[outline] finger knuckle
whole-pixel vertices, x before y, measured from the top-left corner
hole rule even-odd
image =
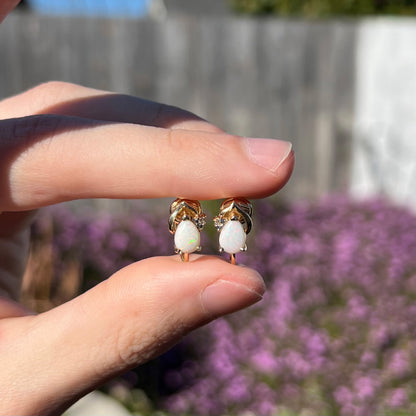
[[[139,327],[126,323],[117,331],[115,341],[115,348],[118,360],[122,365],[127,366],[138,365],[148,361],[167,350],[170,346],[179,341],[189,329],[181,322],[172,321],[172,317],[169,316],[158,321],[157,327],[150,327],[143,323]]]
[[[60,118],[55,116],[37,115],[13,120],[9,127],[8,136],[7,140],[9,144],[4,160],[9,168],[9,180],[11,197],[16,204],[25,204],[30,202],[42,204],[52,193],[50,185],[50,168],[56,159],[56,155],[51,144],[56,133],[60,127]]]
[[[179,318],[175,312],[161,306],[161,296],[159,284],[154,282],[157,278],[141,287],[140,294],[123,296],[123,305],[118,312],[117,325],[107,339],[110,350],[110,355],[114,357],[116,365],[123,367],[131,367],[145,362],[160,354],[176,342],[189,330],[183,320]],[[114,290],[120,283],[116,275],[106,281],[105,290],[108,294],[103,296],[113,296]],[[147,296],[142,296],[144,292]]]
[[[79,87],[75,84],[70,83],[62,81],[47,81],[36,86],[26,92],[30,99],[36,104],[35,108],[39,108],[46,107],[41,112],[47,111],[49,105],[58,101],[62,97],[66,95],[70,92],[73,93]]]
[[[40,84],[31,89],[30,91],[39,95],[39,94],[45,96],[45,95],[50,96],[54,96],[58,93],[59,93],[64,89],[65,89],[74,85],[70,83],[62,81],[57,81],[51,80],[53,81],[48,81]]]

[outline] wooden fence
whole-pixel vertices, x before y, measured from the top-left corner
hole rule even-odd
[[[230,132],[248,136],[285,138],[293,142],[297,161],[293,178],[283,194],[290,199],[312,198],[334,191],[340,191],[347,187],[349,171],[354,94],[355,43],[357,24],[352,21],[309,22],[272,19],[256,19],[236,17],[215,18],[211,17],[175,16],[162,22],[147,20],[71,18],[48,17],[16,12],[7,18],[0,28],[0,99],[47,80],[62,80],[99,88],[132,94],[182,107],[195,112]]]

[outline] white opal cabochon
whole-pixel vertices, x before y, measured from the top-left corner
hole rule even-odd
[[[191,253],[197,250],[200,245],[200,233],[196,226],[191,220],[186,220],[179,223],[176,229],[174,237],[174,241],[175,247],[183,253]]]
[[[222,249],[226,252],[230,254],[235,254],[241,251],[245,247],[246,239],[246,234],[241,223],[235,220],[232,220],[225,223],[221,230],[219,238],[219,244]]]

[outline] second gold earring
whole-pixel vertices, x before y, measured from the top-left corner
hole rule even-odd
[[[246,235],[251,231],[252,225],[252,205],[246,198],[228,198],[221,204],[219,215],[214,218],[214,224],[220,234],[219,237],[220,252],[224,251],[230,254],[230,260],[232,264],[236,264],[235,254],[239,252],[247,250],[246,241]]]

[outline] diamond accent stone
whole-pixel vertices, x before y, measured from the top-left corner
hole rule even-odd
[[[220,217],[215,217],[214,220],[214,224],[215,228],[219,231],[224,225],[225,221],[224,218]]]
[[[195,223],[198,229],[200,230],[204,229],[203,228],[206,224],[206,219],[205,215],[203,216],[199,216],[195,221]]]

